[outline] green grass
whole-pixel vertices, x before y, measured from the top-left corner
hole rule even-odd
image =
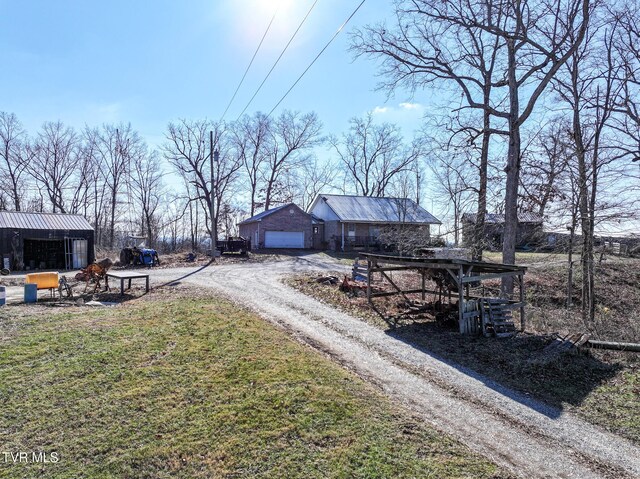
[[[370,385],[251,314],[221,300],[158,300],[139,301],[115,308],[89,311],[18,316],[0,319],[0,397],[2,412],[0,427],[0,451],[56,451],[61,459],[57,464],[5,464],[0,454],[0,478],[97,478],[328,477],[434,477],[505,477],[494,465],[400,411]]]

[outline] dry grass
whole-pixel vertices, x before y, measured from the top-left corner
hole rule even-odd
[[[548,362],[543,349],[554,339],[554,334],[584,331],[578,308],[568,310],[564,307],[566,296],[566,264],[542,258],[537,253],[526,276],[528,309],[527,318],[528,333],[507,339],[462,336],[453,328],[443,327],[432,318],[413,320],[407,319],[391,323],[384,320],[370,308],[364,294],[354,295],[340,292],[338,287],[316,283],[314,276],[298,276],[289,280],[290,284],[304,293],[333,305],[386,331],[391,335],[420,349],[424,349],[512,388],[534,396],[556,407],[572,410],[589,420],[640,443],[640,359],[638,354],[599,351],[577,354],[566,354]],[[597,275],[598,314],[593,333],[599,338],[616,341],[639,341],[640,320],[640,260],[611,260],[598,266]],[[376,305],[390,317],[405,308],[397,296],[392,298],[376,298]],[[405,283],[417,280],[410,275],[395,274],[394,282]],[[579,290],[576,284],[574,299],[579,304]],[[499,288],[497,280],[492,286]]]

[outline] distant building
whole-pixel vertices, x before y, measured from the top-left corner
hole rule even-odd
[[[516,241],[516,249],[523,249],[541,246],[545,242],[543,228],[543,218],[535,213],[521,212],[518,215],[518,227]],[[505,219],[504,214],[488,213],[485,216],[484,236],[484,248],[497,250],[502,248],[504,233],[504,229]],[[473,238],[473,234],[477,219],[477,214],[473,213],[464,213],[462,219],[462,238],[463,246],[468,247],[472,246]]]
[[[83,216],[66,214],[35,213],[0,211],[0,253],[2,257],[2,266],[14,270],[63,269],[79,269],[94,261],[94,231],[91,225]]]

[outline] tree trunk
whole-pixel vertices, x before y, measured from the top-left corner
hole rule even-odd
[[[479,171],[478,206],[477,210],[476,221],[473,232],[474,236],[472,250],[472,259],[476,261],[482,261],[485,227],[485,222],[487,206],[487,175],[490,140],[490,121],[491,117],[489,111],[485,110],[483,114],[483,129],[482,146]],[[485,104],[488,104],[489,100],[485,95]]]
[[[520,153],[521,146],[519,116],[519,103],[518,88],[516,76],[516,61],[514,40],[510,38],[507,42],[508,52],[508,74],[510,109],[509,120],[509,141],[506,171],[505,216],[503,243],[503,264],[515,264],[515,253],[518,225],[517,206],[519,181]],[[511,295],[513,291],[513,277],[503,278],[502,285],[502,292],[503,296]]]

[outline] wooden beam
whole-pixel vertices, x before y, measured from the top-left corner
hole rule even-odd
[[[497,278],[507,277],[514,276],[520,276],[520,274],[516,272],[502,272],[504,273],[499,273],[481,274],[473,276],[465,276],[463,279],[463,284],[466,284],[474,282]]]
[[[405,294],[393,281],[384,271],[380,271],[381,273],[390,283],[405,299],[405,300],[409,301],[409,297],[408,299]]]
[[[383,297],[397,295],[403,295],[408,294],[419,293],[423,290],[419,289],[412,289],[414,290],[398,291],[383,292],[375,293],[371,293],[371,297],[373,298],[378,297]],[[410,300],[406,297],[405,295],[405,299]]]

